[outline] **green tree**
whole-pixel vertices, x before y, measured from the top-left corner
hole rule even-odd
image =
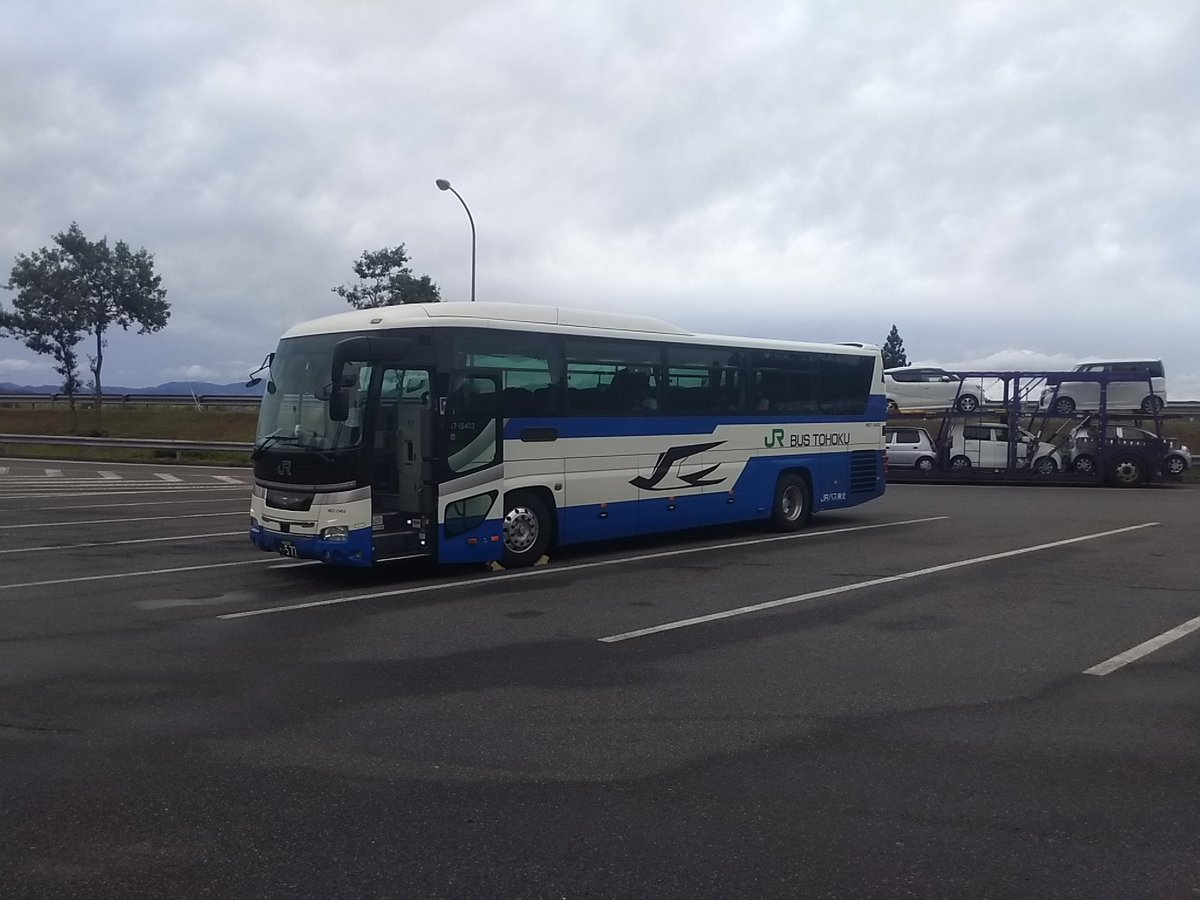
[[[897,327],[894,323],[882,348],[883,363],[885,368],[908,366],[908,360],[904,348],[903,341],[899,334]]]
[[[413,275],[404,245],[400,244],[394,248],[385,247],[375,251],[364,251],[360,258],[353,264],[353,268],[360,281],[351,285],[343,285],[330,289],[358,309],[371,308],[409,303],[440,302],[440,291],[427,275],[417,277]]]
[[[51,356],[55,360],[54,371],[63,378],[62,389],[67,396],[72,417],[72,430],[78,427],[75,399],[82,385],[79,375],[77,347],[83,336],[84,322],[72,281],[64,270],[61,252],[57,249],[44,249],[18,258],[6,288],[17,291],[12,310],[0,310],[0,332],[18,338],[30,349],[39,354]]]
[[[107,237],[91,242],[75,222],[68,230],[53,236],[56,246],[17,256],[7,287],[17,292],[13,313],[7,315],[4,324],[8,331],[26,336],[26,344],[38,352],[51,353],[59,364],[56,369],[75,387],[79,378],[62,371],[76,372],[73,348],[86,334],[95,340],[95,355],[88,357],[95,397],[96,431],[102,428],[102,372],[107,332],[115,325],[127,330],[136,324],[140,333],[156,332],[166,326],[170,311],[160,277],[154,271],[153,256],[143,248],[133,252],[123,240],[110,247]]]

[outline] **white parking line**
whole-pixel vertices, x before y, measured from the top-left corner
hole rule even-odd
[[[52,469],[49,468],[45,469],[45,476],[52,478],[63,478],[64,474],[62,470],[58,469]]]
[[[154,538],[91,542],[67,545],[58,545],[1,549],[0,554],[32,553],[37,552],[72,550],[101,547],[109,547],[156,543],[160,543],[239,535],[245,536],[248,532],[244,530],[231,532],[213,533]]]
[[[50,488],[57,490],[68,487],[86,486],[109,487],[126,487],[145,486],[168,487],[172,486],[160,480],[126,480],[120,477],[105,478],[99,473],[95,476],[65,476],[50,478],[43,476],[13,476],[2,483],[5,488],[29,489]],[[178,478],[179,483],[186,483],[194,487],[204,487],[211,485],[207,482],[185,482]]]
[[[43,510],[49,512],[74,511],[100,509],[109,510],[126,509],[149,506],[170,506],[177,505],[178,501],[174,499],[165,500],[77,505],[64,505],[44,506]],[[242,504],[242,511],[248,514],[248,501],[242,495],[222,498],[212,498],[190,499],[186,502],[190,506],[202,504],[222,503],[226,504],[234,502]],[[113,494],[105,493],[94,496],[114,496]],[[139,492],[130,492],[136,495]]]
[[[85,520],[45,523],[29,523],[6,525],[0,525],[0,530],[10,530],[87,525],[142,522],[226,516],[246,516],[245,511],[239,510],[194,514],[154,516],[131,518],[120,518],[96,520]]]
[[[240,485],[246,482],[232,476],[217,475],[213,476],[216,480],[226,482],[226,483]]]
[[[1115,671],[1195,631],[1200,628],[1200,616],[1187,621],[1161,634],[1088,669],[1084,670],[1084,674],[1103,676]]]
[[[0,591],[18,589],[98,581],[140,577],[215,569],[239,566],[269,563],[274,561],[273,556],[254,559],[220,563],[205,564],[129,572],[87,576],[0,585]]]
[[[865,531],[945,520],[948,516],[936,516],[902,521],[819,531],[815,530],[743,541],[728,542],[571,565],[526,569],[501,575],[491,574],[470,579],[453,581],[387,591],[259,609],[221,615],[218,619],[236,619],[388,597],[392,597],[451,588],[459,588],[485,582],[501,583],[508,580],[633,563],[656,559],[790,540]]]
[[[247,466],[213,466],[201,464],[190,464],[173,462],[169,465],[172,470],[183,471],[202,472],[206,474],[211,474],[215,471],[242,472],[249,470]],[[0,454],[0,460],[7,464],[18,462],[27,463],[40,462],[45,464],[68,465],[84,468],[85,461],[78,458],[72,459],[48,459],[36,460],[29,458],[6,456]],[[113,469],[144,470],[153,466],[161,466],[163,462],[152,462],[148,461],[134,462],[120,462],[112,460],[94,460],[93,464],[101,462]]]
[[[156,483],[154,489],[110,491],[70,492],[64,491],[14,494],[0,493],[0,499],[12,500],[59,498],[94,497],[111,497],[132,495],[145,496],[155,494],[170,494],[177,495],[198,492],[211,493],[215,491],[235,491],[240,489],[235,486],[230,486],[189,484],[171,485]],[[131,486],[130,482],[124,482],[121,487]],[[245,491],[244,487],[239,490]]]
[[[165,484],[161,482],[147,483],[141,486],[137,482],[92,480],[79,482],[9,485],[0,485],[0,498],[9,499],[22,499],[35,496],[41,497],[71,496],[83,492],[101,493],[106,496],[113,495],[136,488],[144,488],[141,493],[177,493],[181,490],[202,493],[212,490],[229,490],[229,486],[205,484]]]
[[[102,480],[113,481],[122,480],[122,476],[117,473],[109,471],[99,471],[98,474]]]
[[[183,480],[177,476],[163,473],[153,473],[156,478],[166,482],[180,482]]]
[[[673,622],[600,638],[600,642],[613,643],[705,623],[840,594],[1002,559],[1102,538],[1155,526],[1159,524],[1152,522],[1127,527],[948,563],[890,576],[845,585]]]

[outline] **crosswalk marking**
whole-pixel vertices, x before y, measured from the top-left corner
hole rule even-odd
[[[21,492],[0,494],[0,498],[5,500],[94,497],[103,497],[146,496],[151,493],[166,496],[178,494],[191,494],[204,487],[199,485],[180,485],[170,486],[160,485],[160,489],[148,491],[140,489],[128,490],[94,490],[81,492],[69,491],[30,493]],[[208,486],[207,491],[236,491],[240,486]]]
[[[67,469],[48,467],[15,467],[3,464],[0,468],[0,491],[6,499],[16,499],[26,496],[58,496],[69,489],[82,490],[90,489],[108,493],[121,488],[146,488],[160,492],[193,491],[220,491],[244,489],[249,481],[248,477],[186,470],[178,474],[132,470],[128,471],[75,468]],[[38,490],[55,493],[31,494]]]
[[[152,487],[162,490],[183,490],[226,489],[245,485],[240,482],[214,484],[200,481],[185,481],[165,482],[161,480],[136,480],[78,479],[16,478],[10,477],[0,481],[0,488],[9,490],[31,488],[54,490],[76,487],[94,487],[100,489],[107,489],[125,487]]]

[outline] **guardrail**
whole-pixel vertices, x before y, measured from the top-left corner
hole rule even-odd
[[[117,405],[157,405],[214,406],[255,408],[260,405],[261,397],[238,395],[150,394],[129,393],[125,394],[101,394],[103,404]],[[0,405],[20,406],[25,404],[34,405],[54,405],[68,403],[70,398],[63,393],[45,394],[8,393],[0,395]],[[1194,401],[1170,401],[1163,412],[1168,416],[1176,415],[1195,418],[1200,415],[1200,400]],[[76,406],[81,408],[90,407],[94,400],[94,395],[78,394],[75,398]]]
[[[174,451],[178,459],[183,451],[249,453],[253,448],[253,442],[188,441],[181,440],[52,435],[0,434],[0,451],[6,444],[23,445],[96,447]],[[187,395],[134,395],[105,395],[105,402],[126,396],[134,403],[185,404],[258,405],[259,399],[232,396],[208,395],[204,397]],[[65,395],[0,394],[0,404],[11,401],[21,402],[44,403],[65,399]],[[1166,414],[1194,418],[1200,415],[1200,401],[1186,401],[1169,404]]]
[[[0,434],[0,450],[6,445],[20,445],[98,447],[174,451],[178,459],[184,451],[196,451],[248,453],[254,448],[251,442],[194,441],[180,440],[95,437],[87,436]]]
[[[261,398],[257,396],[234,395],[154,394],[129,393],[125,394],[101,394],[103,405],[126,406],[180,405],[204,407],[213,406],[255,408],[259,406]],[[0,395],[0,405],[18,406],[25,405],[69,405],[70,397],[62,393],[40,394],[10,393]],[[94,394],[78,394],[74,397],[76,406],[80,408],[90,408],[96,399]]]
[[[1179,419],[1194,421],[1200,418],[1200,401],[1169,402],[1163,409],[1160,417],[1166,422]],[[1008,408],[1001,402],[984,401],[977,414],[1002,415]],[[1022,403],[1018,411],[1023,417],[1038,412],[1038,403]],[[918,413],[938,417],[946,410],[940,409],[905,409],[901,412]],[[1143,414],[1131,410],[1129,411],[1119,411],[1122,416],[1140,416],[1150,422],[1153,417],[1149,414]],[[1118,411],[1112,411],[1111,414],[1116,415]],[[967,414],[957,414],[962,416]]]

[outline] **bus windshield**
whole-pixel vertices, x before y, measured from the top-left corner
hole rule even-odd
[[[260,452],[275,444],[286,444],[288,449],[323,451],[348,449],[359,445],[362,439],[362,414],[371,373],[370,366],[353,364],[346,367],[347,380],[354,380],[349,389],[349,417],[343,422],[332,421],[329,415],[330,373],[333,348],[344,335],[329,334],[294,338],[281,341],[273,360],[260,411],[254,450]]]

